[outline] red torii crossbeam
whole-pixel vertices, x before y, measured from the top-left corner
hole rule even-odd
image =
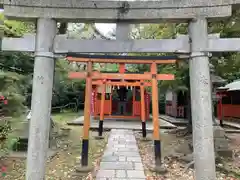
[[[95,71],[90,74],[90,75],[93,80],[150,80],[152,79],[152,75],[151,73],[137,74],[129,74],[111,73],[102,73]],[[69,74],[69,78],[72,79],[86,79],[89,74],[86,72],[70,72]],[[156,74],[156,79],[159,80],[174,80],[174,75],[170,74]]]

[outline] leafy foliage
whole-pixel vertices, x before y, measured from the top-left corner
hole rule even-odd
[[[214,56],[211,61],[215,68],[215,73],[220,76],[227,80],[229,82],[231,82],[237,79],[240,79],[240,53],[238,52],[221,52],[223,53],[218,53],[214,54]],[[216,33],[220,33],[220,36],[224,38],[240,38],[240,25],[239,20],[240,16],[240,11],[238,10],[234,10],[233,12],[233,16],[230,17],[220,22],[216,23],[209,23],[209,32]]]
[[[68,77],[68,72],[73,71],[77,68],[71,65],[66,61],[62,59],[60,59],[56,61],[56,65],[55,74],[53,96],[52,105],[53,107],[67,105],[65,104],[71,103],[75,103],[77,107],[79,104],[83,102],[84,96],[84,90],[85,82],[80,80],[70,80]]]
[[[25,107],[25,96],[27,88],[29,85],[29,74],[31,77],[33,70],[33,59],[30,54],[18,52],[19,53],[5,52],[0,52],[0,68],[1,66],[0,75],[0,80],[1,84],[0,91],[3,96],[8,99],[8,104],[2,107],[5,115],[18,115],[24,111]],[[3,30],[4,28],[4,35],[8,37],[19,37],[28,32],[33,32],[33,24],[14,21],[9,21],[4,19],[3,15],[1,13],[0,18],[4,23]]]
[[[1,104],[0,110],[3,117],[0,121],[0,135],[1,139],[0,144],[1,147],[0,156],[5,153],[8,148],[8,139],[10,140],[7,133],[11,130],[11,125],[9,120],[4,117],[9,116],[17,116],[21,114],[26,109],[25,104],[26,100],[25,95],[27,91],[29,84],[29,78],[32,74],[33,70],[33,59],[30,54],[24,53],[0,52],[0,84],[1,82],[0,91],[0,95],[5,97],[9,103],[5,104]],[[0,29],[4,31],[4,36],[9,37],[21,37],[24,33],[33,32],[34,26],[33,24],[14,21],[9,21],[4,19],[4,15],[0,14],[0,20],[4,22]]]

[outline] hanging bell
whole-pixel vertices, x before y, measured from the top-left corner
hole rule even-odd
[[[112,86],[112,90],[115,90],[115,86]]]
[[[133,90],[133,87],[131,85],[130,89]]]
[[[118,86],[118,89],[120,89],[120,86]]]

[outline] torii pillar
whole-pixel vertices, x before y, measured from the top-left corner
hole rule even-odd
[[[210,73],[208,53],[201,50],[202,49],[206,49],[208,46],[208,34],[207,30],[208,26],[206,18],[201,17],[192,20],[189,25],[189,33],[191,50],[191,54],[189,66],[190,75],[191,97],[192,118],[193,136],[194,157],[195,175],[195,180],[216,180],[214,145],[213,136],[212,109],[211,88]]]
[[[51,108],[52,94],[54,74],[54,62],[53,45],[53,41],[56,35],[57,29],[57,24],[55,20],[51,19],[43,19],[41,18],[37,20],[36,46],[35,47],[35,55],[34,72],[33,81],[32,100],[31,105],[32,115],[30,123],[30,128],[28,148],[27,161],[26,180],[41,180],[45,179],[45,174],[47,155],[49,142],[50,120]]]

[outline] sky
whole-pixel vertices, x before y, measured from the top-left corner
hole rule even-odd
[[[112,23],[107,23],[109,24],[103,23],[97,23],[95,24],[97,29],[101,32],[103,32],[101,33],[105,36],[111,32],[113,32],[116,27],[116,24]]]
[[[105,35],[109,33],[109,32],[114,31],[112,30],[116,28],[116,24],[112,24],[111,22],[111,24],[101,23],[96,23],[96,28],[102,32],[104,36]],[[124,0],[115,0],[118,1],[126,1]],[[130,1],[138,1],[136,0],[127,0]]]

